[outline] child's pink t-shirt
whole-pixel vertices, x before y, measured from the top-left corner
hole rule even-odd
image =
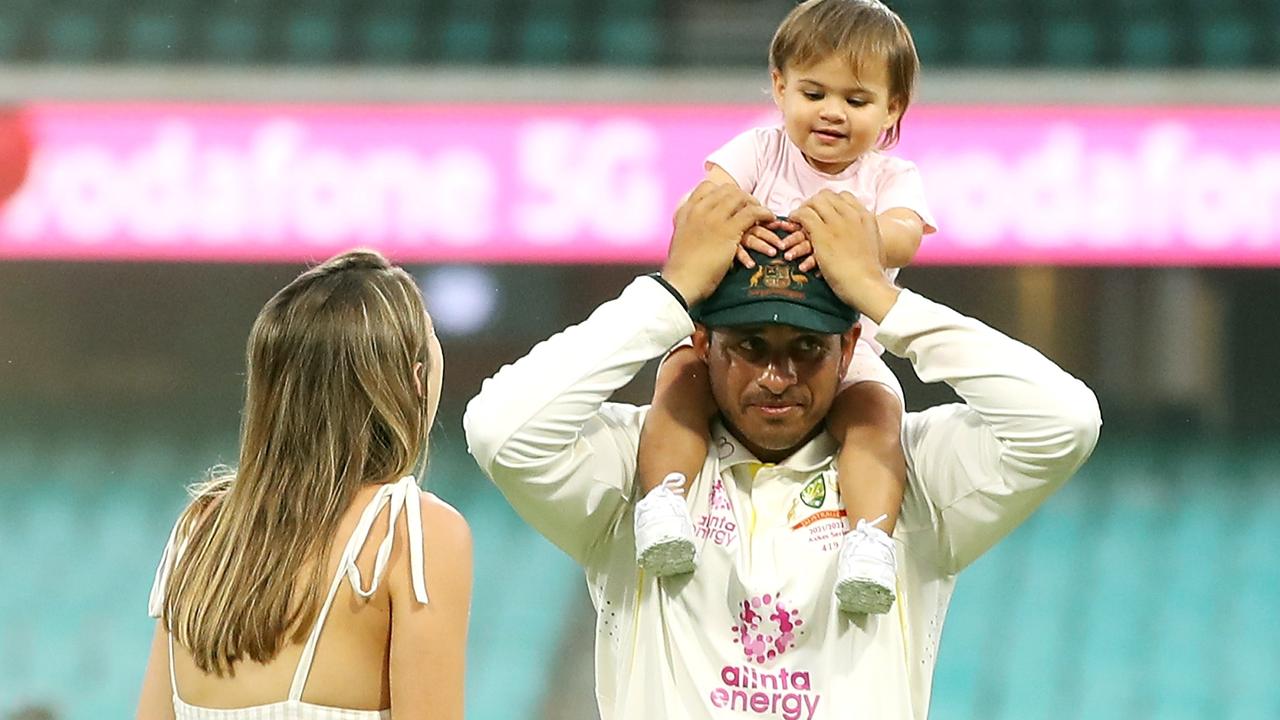
[[[825,189],[850,192],[865,206],[877,215],[893,208],[904,208],[915,212],[925,224],[925,235],[936,231],[936,224],[925,199],[922,180],[915,163],[878,152],[868,152],[839,174],[824,173],[809,165],[799,148],[791,142],[782,126],[754,128],[742,133],[708,156],[705,162],[722,167],[742,189],[750,193],[768,209],[780,217],[788,215],[810,198]],[[870,339],[874,337],[875,325],[864,319],[864,334]],[[895,267],[886,273],[891,279],[896,278],[898,271]]]

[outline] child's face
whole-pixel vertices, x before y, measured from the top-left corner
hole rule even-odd
[[[856,70],[843,57],[832,56],[806,67],[788,67],[782,72],[774,70],[772,74],[774,100],[782,113],[787,134],[814,168],[832,174],[841,172],[861,155],[874,147],[882,133],[894,125],[901,113],[896,103],[890,101],[888,69],[884,59],[870,58]]]

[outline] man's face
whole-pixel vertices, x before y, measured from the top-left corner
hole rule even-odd
[[[711,329],[699,328],[694,337],[694,344],[708,365],[712,393],[727,426],[761,461],[774,462],[784,459],[815,435],[830,408],[850,359],[859,330],[857,325],[844,335],[818,333],[784,325],[766,324],[762,325]]]

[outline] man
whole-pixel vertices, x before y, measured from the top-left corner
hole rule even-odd
[[[836,718],[915,719],[926,718],[938,641],[957,573],[1020,523],[1085,461],[1096,441],[1101,422],[1095,398],[1087,388],[1032,349],[953,311],[891,284],[882,273],[875,217],[850,196],[823,192],[794,214],[824,275],[796,278],[793,265],[771,265],[771,293],[730,267],[742,232],[773,217],[737,188],[702,184],[677,213],[668,259],[659,278],[638,278],[617,298],[488,379],[463,419],[472,453],[523,517],[584,567],[597,615],[597,697],[603,720],[670,718]],[[948,382],[965,402],[907,414],[902,437],[909,468],[908,486],[894,540],[898,555],[897,602],[888,614],[873,616],[840,613],[830,592],[845,521],[833,473],[836,448],[822,425],[859,330],[831,331],[831,322],[853,318],[822,298],[823,287],[881,325],[878,338],[891,352],[910,359],[922,380]],[[632,519],[636,448],[645,409],[606,401],[645,365],[691,333],[707,364],[720,415],[706,463],[688,491],[700,556],[697,572],[659,581],[636,570]],[[685,308],[702,302],[710,327],[695,326]]]

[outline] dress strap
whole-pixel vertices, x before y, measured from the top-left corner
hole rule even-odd
[[[423,565],[421,513],[419,496],[420,490],[414,477],[408,475],[397,482],[383,485],[365,508],[344,550],[330,588],[305,645],[290,688],[289,701],[300,701],[311,669],[317,644],[326,619],[344,577],[349,580],[355,594],[368,599],[376,592],[386,568],[394,539],[397,519],[402,509],[406,512],[410,541],[410,560],[415,598],[424,605],[428,602]],[[390,507],[387,533],[379,546],[375,559],[375,566],[369,587],[365,590],[357,562],[358,556],[367,542],[373,524],[385,505]]]
[[[175,563],[186,547],[186,538],[180,545],[176,545],[178,529],[182,522],[181,515],[174,525],[166,544],[156,571],[149,597],[148,608],[149,615],[154,618],[161,618],[164,612],[168,581]],[[172,696],[178,697],[174,659],[173,637],[171,629],[166,629],[168,649],[168,665]]]
[[[167,632],[169,674],[171,683],[171,693],[174,698],[179,698],[176,682],[176,675],[174,661],[174,653],[172,633]]]
[[[163,613],[169,578],[178,556],[183,548],[175,547],[177,531],[182,521],[180,517],[174,524],[157,567],[149,597],[148,610],[149,615],[154,618],[160,618]]]

